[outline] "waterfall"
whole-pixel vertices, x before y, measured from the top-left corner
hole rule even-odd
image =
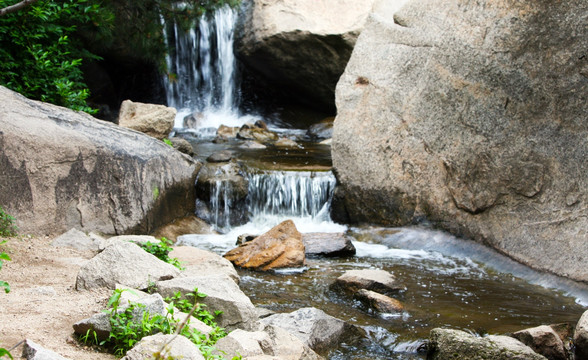
[[[166,59],[168,74],[164,79],[168,106],[175,107],[178,111],[174,128],[184,128],[184,117],[193,114],[193,121],[188,125],[193,128],[217,128],[222,124],[229,126],[240,126],[250,118],[240,116],[238,111],[240,94],[238,81],[236,59],[233,51],[234,37],[234,27],[236,20],[236,11],[226,5],[209,14],[205,14],[195,25],[193,29],[184,32],[177,23],[166,24],[166,41],[171,50]]]
[[[231,182],[218,180],[213,184],[210,192],[211,196],[209,204],[210,208],[210,221],[215,228],[222,232],[228,232],[235,225],[234,221],[238,218],[234,212],[247,214],[240,219],[251,223],[264,224],[274,222],[272,226],[283,220],[290,218],[296,218],[302,220],[306,223],[315,223],[330,222],[329,207],[336,182],[333,172],[317,172],[269,171],[265,172],[247,174],[248,186],[247,199],[245,207],[234,206],[236,202],[231,194],[232,186]]]

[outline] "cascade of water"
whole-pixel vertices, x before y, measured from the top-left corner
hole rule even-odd
[[[194,112],[199,113],[196,127],[217,127],[221,124],[229,125],[240,124],[245,121],[238,121],[239,89],[236,73],[237,69],[235,56],[233,51],[234,35],[234,26],[236,19],[236,12],[227,5],[202,17],[194,29],[183,31],[178,24],[167,24],[166,40],[172,49],[166,60],[169,75],[164,78],[168,105],[178,109],[175,128],[183,128],[183,117]]]

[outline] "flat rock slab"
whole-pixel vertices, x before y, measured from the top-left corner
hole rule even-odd
[[[203,250],[190,246],[176,246],[169,254],[170,257],[178,259],[184,268],[179,277],[210,276],[224,274],[228,276],[238,284],[240,280],[240,278],[231,262],[221,256],[209,251]]]
[[[360,289],[365,289],[385,294],[387,293],[405,289],[405,287],[398,284],[394,276],[390,273],[384,270],[368,269],[363,270],[353,270],[347,271],[335,281],[333,285],[335,289],[353,294],[357,293]]]
[[[206,276],[178,278],[172,280],[156,282],[156,291],[165,297],[170,297],[179,292],[185,297],[197,288],[199,292],[206,294],[206,297],[199,299],[199,301],[207,306],[207,310],[213,313],[218,310],[224,313],[215,319],[219,325],[230,330],[238,328],[249,330],[256,328],[258,317],[255,308],[250,300],[241,290],[232,278],[226,275],[216,275],[214,276]]]
[[[343,233],[316,233],[303,233],[302,238],[305,248],[305,252],[307,256],[343,257],[351,256],[355,255],[356,250],[352,242],[351,237],[347,236]]]
[[[316,308],[303,308],[290,313],[283,313],[270,316],[260,320],[264,324],[274,325],[283,328],[300,339],[305,344],[315,351],[321,353],[325,352],[343,342],[353,338],[357,339],[363,335],[360,329],[339,319],[335,318]]]
[[[184,336],[158,334],[145,337],[138,342],[121,360],[149,360],[154,359],[156,353],[160,353],[163,359],[203,360],[205,359],[199,350],[197,346]]]
[[[102,287],[114,289],[118,283],[132,288],[141,289],[146,289],[152,282],[171,279],[179,275],[180,271],[173,266],[160,260],[142,249],[136,244],[122,241],[107,247],[100,253],[86,263],[79,271],[76,281],[76,289],[78,290]]]
[[[302,267],[305,262],[305,248],[302,240],[302,236],[295,226],[292,220],[287,220],[274,227],[264,234],[251,241],[246,242],[228,252],[223,256],[237,266],[250,269],[266,271],[281,268]]]
[[[477,337],[460,330],[444,329],[436,328],[431,331],[429,339],[429,353],[427,358],[433,360],[451,360],[455,359],[455,354],[459,354],[461,359],[492,360],[547,360],[544,356],[536,353],[530,348],[514,338],[506,336],[497,336]]]
[[[68,359],[50,350],[44,348],[38,344],[34,342],[29,339],[26,339],[24,345],[22,357],[28,360],[68,360]]]
[[[74,228],[73,228],[54,239],[51,246],[58,247],[67,247],[82,251],[88,250],[93,251],[98,251],[100,246],[100,240],[95,236],[90,236],[85,234],[85,233]]]

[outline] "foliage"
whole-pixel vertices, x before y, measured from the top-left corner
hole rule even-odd
[[[0,84],[31,98],[91,113],[96,112],[86,105],[86,100],[90,94],[84,82],[81,68],[82,58],[98,58],[85,50],[75,36],[78,27],[109,27],[113,15],[102,10],[98,2],[87,0],[68,0],[58,1],[42,0],[21,11],[0,17]],[[0,0],[0,8],[14,4],[16,0]]]
[[[160,243],[154,243],[149,242],[142,244],[137,244],[149,253],[155,256],[161,260],[173,265],[178,269],[183,270],[181,264],[177,258],[169,258],[169,252],[173,250],[172,246],[172,241],[164,237],[160,238]]]
[[[0,348],[0,358],[4,356],[8,356],[10,359],[14,359],[13,358],[9,351],[4,348]]]
[[[11,215],[7,214],[0,205],[0,237],[12,237],[17,235],[17,228],[15,224],[14,225],[15,219]]]
[[[165,139],[164,137],[163,142],[171,147],[173,147],[173,145],[172,141],[166,138]]]
[[[189,327],[189,318],[185,323],[181,323],[173,318],[174,308],[177,304],[172,301],[167,309],[167,315],[147,313],[144,305],[131,302],[128,307],[120,310],[120,299],[124,289],[115,290],[108,303],[110,310],[110,323],[112,329],[107,340],[99,342],[95,332],[89,331],[79,339],[85,343],[109,347],[117,355],[123,355],[144,337],[157,333],[183,335],[196,345],[207,360],[225,359],[221,356],[212,354],[216,341],[227,334],[223,331],[223,336],[217,331],[207,336]],[[167,359],[163,350],[153,355],[157,359]],[[232,360],[237,360],[241,357],[236,357]],[[188,310],[192,312],[193,308]]]

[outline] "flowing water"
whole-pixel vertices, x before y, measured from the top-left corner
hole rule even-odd
[[[420,359],[425,357],[418,349],[433,327],[445,327],[461,329],[477,334],[510,332],[537,325],[577,321],[588,302],[588,290],[586,286],[568,280],[534,271],[476,243],[425,227],[404,228],[352,227],[331,222],[328,209],[336,180],[330,170],[330,147],[306,141],[303,130],[273,128],[285,136],[298,139],[300,147],[292,149],[242,149],[238,140],[215,145],[207,128],[216,128],[221,124],[237,126],[256,117],[238,113],[239,91],[232,45],[232,27],[236,16],[230,9],[224,8],[199,23],[198,28],[186,33],[171,25],[169,43],[176,43],[176,53],[168,59],[168,65],[177,75],[168,85],[169,104],[181,110],[176,125],[176,132],[193,134],[189,138],[201,159],[220,149],[231,149],[243,165],[249,184],[248,207],[249,223],[233,228],[221,214],[230,214],[230,191],[223,182],[217,182],[211,201],[212,211],[219,214],[213,221],[224,233],[216,235],[186,235],[179,238],[178,243],[201,247],[221,254],[234,247],[238,234],[261,234],[285,219],[293,219],[300,232],[346,232],[353,238],[357,253],[355,257],[339,259],[308,258],[306,268],[268,273],[240,270],[241,287],[257,306],[280,312],[287,312],[309,306],[317,307],[334,316],[365,328],[367,337],[343,344],[326,355],[330,359]],[[406,289],[395,295],[404,304],[405,310],[397,314],[376,314],[351,299],[332,291],[330,286],[336,278],[349,269],[382,269],[391,272]],[[202,120],[196,129],[183,129],[183,115],[199,111]]]

